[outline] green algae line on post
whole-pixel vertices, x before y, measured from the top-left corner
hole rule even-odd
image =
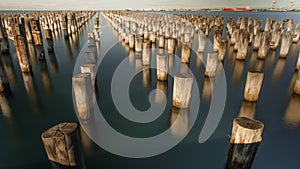
[[[247,77],[244,93],[244,99],[248,101],[257,101],[259,96],[263,81],[264,75],[263,73],[255,72],[248,72]]]
[[[84,159],[82,154],[80,137],[78,123],[61,123],[54,126],[45,131],[41,134],[41,138],[43,142],[48,158],[51,163],[53,168],[57,169],[58,168],[62,169],[66,169],[71,167],[75,169],[86,169]]]
[[[226,167],[228,168],[226,169],[250,169],[253,161],[255,157],[259,144],[262,140],[262,134],[264,126],[262,122],[244,117],[241,117],[234,119],[233,123],[232,132],[230,139],[230,145],[228,153],[227,163]]]
[[[174,76],[173,96],[172,98],[173,100],[173,106],[177,108],[188,108],[190,107],[192,92],[193,80],[193,76],[190,74],[178,74]]]

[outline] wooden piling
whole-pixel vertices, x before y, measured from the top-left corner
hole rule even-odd
[[[282,42],[280,50],[280,57],[286,57],[288,54],[291,44],[292,32],[291,32],[288,31],[284,33],[282,38]]]
[[[96,64],[84,64],[80,66],[81,70],[81,73],[89,73],[91,75],[91,79],[92,85],[94,85],[96,80]]]
[[[175,52],[175,48],[176,42],[174,38],[170,38],[167,40],[168,44],[168,52],[169,54],[173,54]]]
[[[229,169],[250,169],[256,154],[256,152],[262,139],[262,134],[264,126],[262,122],[244,117],[241,117],[234,119],[233,123],[232,132],[230,139],[230,146],[229,148],[227,161],[226,168]]]
[[[218,53],[216,52],[211,52],[213,53],[208,53],[206,67],[205,72],[205,76],[209,77],[213,77],[217,74],[216,73],[218,62]]]
[[[128,39],[129,43],[129,47],[130,49],[134,49],[135,47],[135,35],[129,35]]]
[[[259,96],[263,81],[264,75],[263,73],[253,72],[248,72],[247,77],[244,93],[244,99],[247,101],[253,102],[257,101]]]
[[[93,106],[94,106],[93,99],[93,89],[91,79],[91,74],[89,73],[82,73],[72,77],[73,88],[75,103],[76,110],[78,117],[82,120],[89,120],[94,111]]]
[[[182,45],[181,60],[182,63],[189,63],[191,55],[191,43],[183,43]]]
[[[61,123],[52,127],[41,134],[41,138],[43,142],[48,158],[52,165],[52,168],[57,169],[57,168],[62,169],[72,168],[77,169],[86,169],[83,156],[81,148],[81,141],[79,131],[79,127],[77,123],[68,123],[64,122],[66,123]]]
[[[21,70],[23,73],[30,72],[30,66],[27,53],[27,50],[24,38],[21,36],[17,36],[15,37],[16,45],[16,49],[18,56],[19,63]]]
[[[227,40],[220,40],[219,45],[218,55],[218,59],[219,61],[223,61],[226,54],[227,46]]]
[[[173,106],[177,108],[189,108],[190,106],[192,94],[193,78],[194,77],[190,74],[178,74],[174,76],[173,96],[172,98],[173,102]]]
[[[142,51],[143,44],[142,39],[141,37],[137,37],[135,40],[135,52],[141,53]]]
[[[163,81],[167,80],[168,76],[168,55],[166,54],[157,54],[157,59],[156,57],[157,65],[157,79]]]
[[[158,40],[159,42],[158,41],[159,45],[158,43],[159,47],[160,48],[164,48],[165,46],[165,39],[163,35],[160,35]]]
[[[144,42],[143,45],[143,50],[142,57],[143,65],[150,65],[151,61],[150,45],[150,43],[148,42]]]

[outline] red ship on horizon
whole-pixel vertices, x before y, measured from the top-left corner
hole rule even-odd
[[[224,11],[253,11],[253,9],[249,7],[243,8],[229,8],[225,7],[221,9]]]

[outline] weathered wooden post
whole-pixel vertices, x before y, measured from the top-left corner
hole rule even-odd
[[[182,45],[181,60],[182,63],[189,63],[191,55],[191,43],[183,43]]]
[[[274,50],[278,47],[280,40],[281,36],[281,32],[278,30],[276,30],[272,32],[272,37],[270,43],[270,49]]]
[[[129,35],[128,39],[129,41],[129,47],[130,49],[134,49],[135,47],[135,35]]]
[[[82,73],[72,77],[73,88],[75,103],[76,111],[79,118],[83,120],[89,120],[94,110],[93,108],[94,104],[93,93],[93,89],[91,79],[91,74],[89,73]]]
[[[230,145],[228,153],[227,163],[226,168],[229,169],[250,169],[254,159],[258,148],[260,143],[262,140],[262,134],[264,126],[262,122],[244,117],[240,117],[235,119],[234,119],[233,123],[232,132],[230,139]]]
[[[157,54],[157,59],[156,57],[157,65],[157,79],[160,80],[164,81],[167,80],[168,76],[168,55],[166,54]]]
[[[227,46],[227,40],[220,40],[219,45],[218,55],[218,59],[219,61],[223,61],[226,54]]]
[[[169,54],[173,54],[175,52],[175,48],[176,42],[174,38],[170,38],[167,40],[168,44],[168,52]]]
[[[292,32],[288,32],[288,31],[284,33],[282,38],[282,42],[280,50],[280,57],[286,57],[288,54],[291,44],[291,42]]]
[[[47,41],[47,46],[48,52],[54,52],[54,46],[52,33],[51,29],[45,29],[44,32],[44,36]]]
[[[161,35],[157,38],[159,38],[158,41],[159,48],[164,48],[165,46],[165,39],[163,35]]]
[[[172,108],[171,121],[171,125],[170,130],[171,128],[171,133],[175,136],[179,138],[185,137],[188,133],[189,121],[189,109],[183,109],[177,108],[173,106]]]
[[[206,37],[203,33],[199,33],[198,36],[198,52],[204,52],[205,51],[206,41],[207,38]]]
[[[292,43],[297,43],[300,37],[300,24],[299,22],[296,26],[293,37],[292,41],[294,42]]]
[[[143,45],[142,38],[141,37],[137,37],[135,40],[135,52],[140,53],[142,52]]]
[[[260,46],[262,39],[262,35],[263,33],[259,31],[258,31],[255,36],[253,46],[253,50],[258,50]]]
[[[30,67],[29,61],[28,59],[26,46],[24,38],[21,36],[17,36],[15,37],[16,42],[17,46],[16,44],[16,49],[18,56],[19,64],[22,72],[30,72],[31,68]]]
[[[192,94],[193,78],[194,77],[190,74],[178,74],[174,76],[173,96],[172,98],[173,102],[173,106],[179,108],[189,108],[190,106]]]
[[[249,43],[248,38],[244,36],[241,36],[241,37],[238,50],[237,52],[236,59],[245,60],[247,56],[247,54]]]
[[[265,58],[269,50],[269,46],[268,37],[267,33],[263,32],[265,33],[262,33],[261,41],[258,51],[258,58],[263,59]]]
[[[77,123],[64,122],[66,123],[61,123],[50,128],[42,133],[41,136],[48,158],[51,163],[53,169],[65,169],[69,168],[78,169],[86,169],[85,164],[82,152],[80,135],[79,132],[79,127]]]
[[[205,72],[205,76],[209,77],[213,77],[217,74],[216,73],[218,62],[218,53],[216,52],[211,52],[213,53],[208,53],[206,67]]]
[[[264,75],[263,73],[253,72],[248,72],[247,77],[244,93],[244,99],[247,101],[253,102],[257,101],[259,96],[263,81]]]
[[[142,57],[143,65],[150,65],[151,61],[150,45],[150,42],[144,42],[143,45],[143,50]]]

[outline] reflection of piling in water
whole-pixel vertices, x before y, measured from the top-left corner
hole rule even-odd
[[[291,44],[291,42],[292,32],[286,31],[288,32],[286,32],[283,34],[281,46],[280,51],[280,57],[286,57],[288,54]]]
[[[25,88],[28,95],[29,100],[32,108],[33,108],[34,112],[39,112],[40,106],[39,102],[37,89],[32,76],[30,73],[22,73],[22,75],[24,83]]]
[[[12,112],[10,104],[6,94],[4,93],[0,93],[0,107],[3,114],[3,118],[4,117],[8,119],[12,117]]]
[[[22,72],[30,72],[30,66],[27,54],[27,51],[25,41],[23,37],[21,36],[17,36],[15,37],[16,45],[16,49],[18,56],[19,64]]]
[[[211,80],[214,80],[207,77],[206,76],[203,80],[203,88],[202,95],[203,99],[207,101],[210,100],[213,92],[214,86],[214,82]]]
[[[59,69],[58,67],[58,63],[54,52],[50,53],[49,52],[50,64],[50,68],[53,73],[57,73]]]
[[[80,134],[83,150],[83,151],[90,155],[91,155],[94,150],[94,144],[92,140],[90,138],[86,132],[83,128],[81,124],[80,127]]]
[[[255,102],[251,102],[243,101],[240,109],[239,117],[246,117],[250,119],[254,119],[255,116],[256,104]]]
[[[81,145],[81,140],[79,131],[79,127],[77,123],[61,123],[52,127],[45,131],[41,134],[41,138],[43,142],[47,156],[53,168],[67,168],[82,169],[86,168],[84,162]]]
[[[43,46],[42,45],[39,45],[35,46],[35,52],[38,59],[44,61],[46,60]]]
[[[240,83],[240,81],[242,77],[244,69],[244,63],[245,65],[244,61],[238,60],[237,59],[234,63],[233,73],[232,77],[234,82],[236,83]]]
[[[277,79],[282,77],[282,75],[285,65],[286,60],[283,58],[279,58],[276,65],[274,69],[273,76],[274,79]]]
[[[214,77],[216,74],[217,67],[218,61],[218,53],[216,52],[212,52],[214,53],[208,53],[206,67],[205,72],[205,76],[210,77]]]
[[[11,87],[13,88],[15,86],[16,80],[15,70],[13,65],[12,58],[9,54],[2,54],[2,57],[0,53],[1,59],[2,64],[3,62],[3,68],[7,76],[8,81],[10,86]]]
[[[81,70],[81,73],[89,73],[91,76],[92,85],[94,85],[96,80],[96,65],[94,64],[84,64],[80,66]]]
[[[298,95],[292,95],[284,116],[283,119],[286,124],[292,127],[297,127],[300,123],[300,111],[299,113],[300,105],[300,96]]]
[[[183,74],[188,74],[189,72],[189,65],[185,63],[181,63],[180,68],[180,73]]]
[[[74,94],[75,98],[75,105],[77,112],[76,110],[78,117],[82,120],[89,120],[90,118],[93,113],[93,100],[93,89],[91,81],[91,75],[88,73],[81,73],[83,74],[79,74],[72,77],[73,89]]]
[[[263,80],[264,76],[264,74],[263,73],[253,72],[248,72],[247,77],[244,93],[244,99],[251,102],[253,101],[257,101],[259,96]]]
[[[42,81],[46,91],[48,92],[46,93],[52,93],[53,89],[51,80],[48,69],[47,64],[45,61],[41,61],[43,62],[40,62],[40,66],[41,70]]]
[[[173,96],[172,98],[173,100],[173,106],[179,108],[189,108],[191,101],[192,92],[193,80],[193,76],[190,74],[178,74],[174,76]]]
[[[157,63],[157,79],[159,80],[163,80],[161,81],[167,80],[168,74],[168,55],[166,54],[157,54],[157,59],[156,57]]]
[[[235,119],[234,119],[233,123],[232,132],[230,139],[230,146],[229,148],[227,161],[226,168],[229,169],[250,169],[254,159],[255,159],[256,152],[262,139],[262,134],[264,126],[262,122],[244,117],[240,117]]]
[[[144,87],[149,87],[149,86],[151,83],[151,70],[149,66],[143,66],[142,76],[143,84]]]
[[[143,44],[143,48],[142,57],[143,65],[150,65],[151,61],[150,45],[150,43],[148,42],[144,42]]]
[[[300,71],[298,71],[296,81],[294,88],[294,93],[300,95]]]
[[[189,109],[182,109],[174,107],[172,107],[171,121],[171,125],[170,129],[172,134],[177,137],[181,138],[187,135],[188,134],[189,120]]]
[[[168,87],[168,83],[165,81],[161,81],[157,80],[156,83],[156,89],[161,90],[159,91],[156,90],[155,97],[155,102],[158,103],[163,103],[165,98],[161,93],[157,93],[159,92],[163,92],[165,95],[166,97],[167,95]]]
[[[191,43],[183,43],[182,45],[181,60],[182,63],[189,63],[191,55]]]

